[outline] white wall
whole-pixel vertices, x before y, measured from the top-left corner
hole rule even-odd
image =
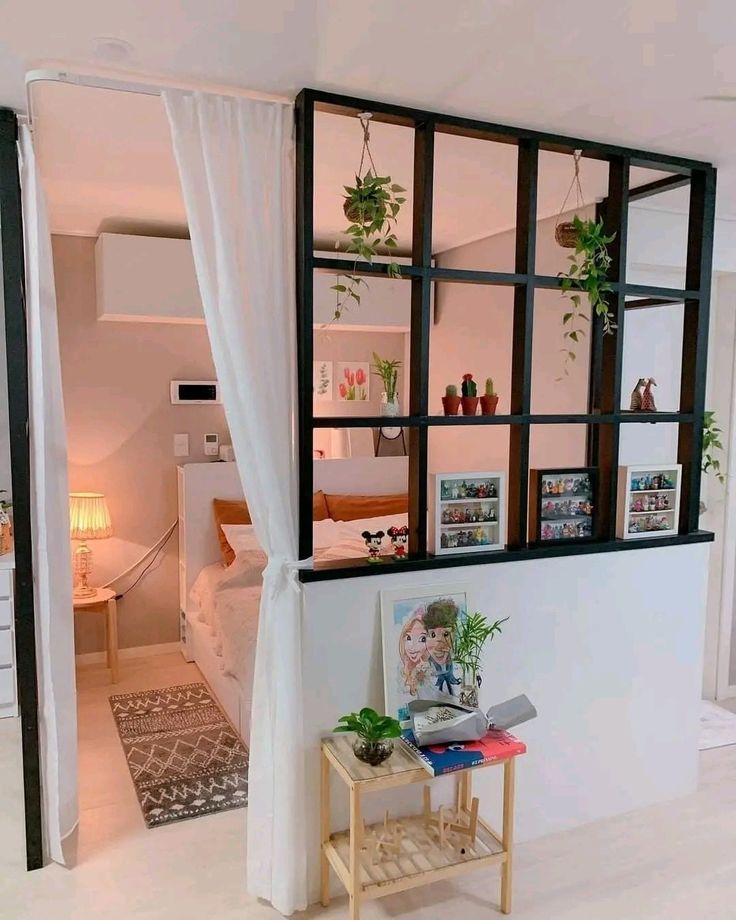
[[[366,705],[383,706],[383,690],[379,596],[381,590],[454,583],[469,585],[472,605],[492,617],[510,616],[501,638],[487,649],[481,702],[484,706],[526,692],[538,708],[539,718],[517,730],[530,749],[519,765],[517,791],[517,836],[521,841],[695,791],[697,775],[697,746],[708,544],[692,545],[467,567],[423,573],[392,574],[305,585],[304,615],[304,711],[307,748],[311,892],[316,900],[318,871],[318,750],[320,738],[331,731],[340,715]],[[483,813],[497,822],[498,772],[490,769],[475,775]],[[406,811],[411,795],[402,789],[388,800],[367,796],[367,818],[379,819],[382,800]],[[334,829],[347,826],[347,799],[343,787],[333,789]]]

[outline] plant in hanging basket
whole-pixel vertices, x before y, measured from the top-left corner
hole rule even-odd
[[[381,251],[391,253],[397,249],[398,243],[394,230],[401,207],[407,200],[401,195],[407,190],[393,182],[391,176],[380,176],[376,170],[370,147],[369,114],[363,113],[359,116],[363,131],[363,145],[360,163],[353,186],[344,186],[345,194],[343,205],[343,212],[350,223],[343,233],[349,238],[344,251],[355,254],[352,272],[339,275],[331,289],[336,292],[334,319],[339,322],[344,310],[351,301],[359,305],[361,300],[360,285],[368,286],[365,279],[356,274],[358,263],[362,260],[372,264],[374,257]],[[402,277],[399,265],[393,261],[388,264],[387,274],[392,278]],[[366,157],[371,167],[363,173],[363,166]],[[335,249],[341,249],[338,241]]]
[[[567,376],[570,361],[576,360],[575,347],[586,334],[584,323],[590,322],[582,307],[583,295],[587,298],[592,314],[602,318],[604,334],[612,334],[616,328],[613,315],[609,309],[606,295],[613,289],[606,278],[612,262],[607,247],[616,236],[604,234],[603,220],[582,219],[575,214],[572,223],[576,236],[574,248],[575,252],[569,256],[570,265],[567,273],[559,273],[563,294],[569,297],[572,309],[563,315],[564,372]]]
[[[556,224],[555,229],[555,237],[557,244],[564,248],[575,248],[577,240],[577,232],[573,221],[563,221]]]

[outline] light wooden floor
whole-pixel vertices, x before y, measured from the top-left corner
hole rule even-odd
[[[246,810],[236,810],[147,831],[144,826],[109,710],[108,694],[199,680],[198,671],[175,654],[139,662],[122,662],[121,682],[112,690],[103,672],[86,671],[79,679],[81,820],[79,866],[71,872],[54,865],[33,873],[23,871],[22,814],[18,722],[0,719],[0,916],[5,920],[92,920],[203,920],[277,920],[278,914],[246,896],[244,877]],[[521,845],[516,850],[514,911],[511,916],[521,920],[732,920],[736,917],[736,745],[703,753],[700,790],[690,797]],[[497,874],[470,874],[457,883],[442,883],[365,906],[364,920],[475,920],[502,916],[490,905],[498,894]],[[315,907],[302,917],[346,918],[346,899],[338,899],[327,912]]]

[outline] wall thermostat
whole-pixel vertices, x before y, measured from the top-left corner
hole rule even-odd
[[[170,395],[172,404],[204,405],[221,403],[218,381],[195,381],[173,380],[170,384]]]
[[[204,454],[207,456],[218,456],[219,452],[219,435],[215,433],[206,433],[204,436]]]

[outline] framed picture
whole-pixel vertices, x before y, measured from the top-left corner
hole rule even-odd
[[[337,377],[336,381],[338,396],[338,401],[368,401],[370,392],[370,362],[337,362]]]
[[[588,467],[543,470],[530,470],[529,543],[553,542],[557,543],[576,542],[594,539],[596,533],[597,497],[597,469]]]
[[[333,397],[333,362],[329,361],[313,361],[313,391],[315,400],[319,402],[324,401],[332,401]]]
[[[448,695],[458,697],[462,681],[462,675],[452,658],[455,630],[459,621],[466,616],[469,608],[468,590],[466,586],[454,584],[381,592],[381,611],[384,676],[385,712],[404,722],[408,720],[408,703],[413,699],[444,700]]]
[[[663,466],[641,465],[620,467],[619,478],[617,536],[624,539],[637,539],[673,535],[678,532],[682,468],[680,464],[675,463]]]
[[[457,554],[489,551],[503,549],[505,544],[505,474],[501,472],[463,472],[459,473],[435,473],[431,481],[434,518],[430,517],[430,539],[435,554]]]

